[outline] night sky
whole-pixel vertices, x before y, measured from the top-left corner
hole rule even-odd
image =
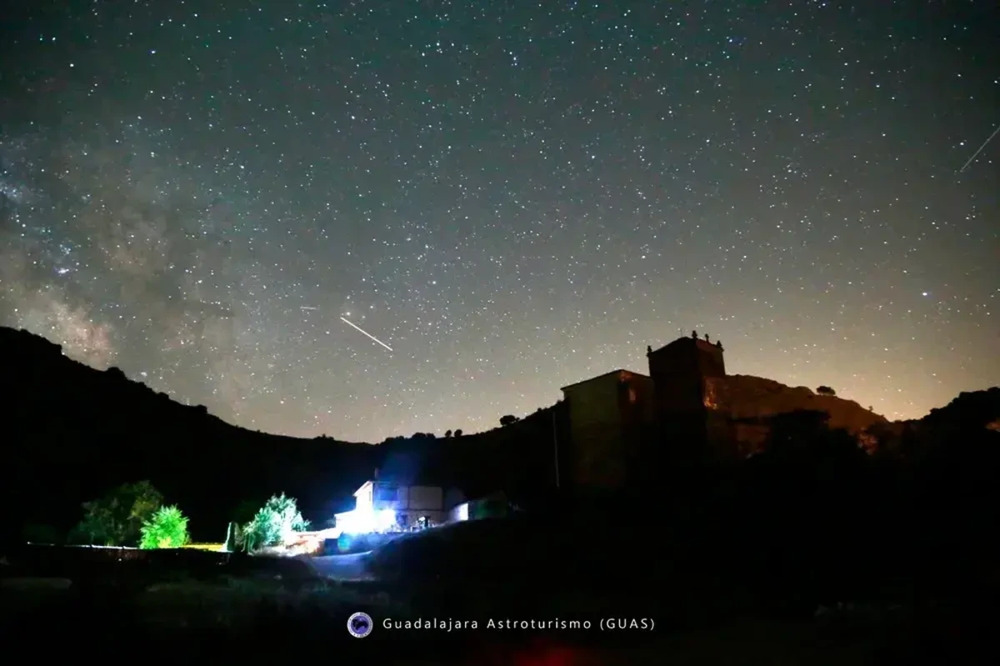
[[[1000,135],[973,156],[1000,123],[1000,9],[995,2],[550,2],[276,1],[50,2],[5,3],[0,33],[0,324],[22,327],[61,343],[66,354],[101,369],[117,365],[130,377],[237,424],[270,432],[371,441],[418,431],[481,430],[555,402],[566,384],[621,367],[646,373],[645,351],[696,329],[724,342],[728,371],[813,387],[823,384],[891,418],[918,417],[965,391],[1000,384]],[[382,341],[391,351],[342,321],[342,316]]]

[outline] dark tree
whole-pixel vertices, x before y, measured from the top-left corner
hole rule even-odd
[[[457,438],[462,436],[464,434],[463,433],[462,429],[456,429],[454,432],[454,437],[456,437]]]
[[[445,432],[445,438],[451,438],[453,433],[452,432],[450,429]]]
[[[824,385],[817,387],[816,392],[817,394],[835,396],[836,394],[833,388]]]
[[[518,419],[516,416],[507,414],[501,417],[499,421],[502,426],[507,426],[514,423],[518,421]]]
[[[81,543],[106,546],[137,546],[140,538],[140,530],[144,522],[153,515],[163,502],[163,497],[148,480],[132,484],[125,484],[114,489],[101,498],[83,504],[84,517],[72,536],[72,540]]]

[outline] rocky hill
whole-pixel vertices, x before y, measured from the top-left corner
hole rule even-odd
[[[822,411],[829,414],[829,427],[844,429],[856,435],[876,424],[887,423],[885,417],[864,408],[856,402],[827,394],[819,394],[806,387],[790,387],[773,380],[749,375],[730,375],[725,377],[707,380],[709,396],[715,408],[729,415],[732,419],[741,420],[765,419],[777,415],[801,410],[810,411]]]
[[[930,428],[952,425],[970,429],[977,429],[986,428],[1000,431],[1000,387],[993,387],[984,391],[964,392],[944,407],[932,409],[930,413],[919,422],[924,426]]]
[[[705,401],[708,408],[728,420],[730,433],[735,440],[734,444],[743,455],[759,451],[766,441],[770,430],[770,421],[781,415],[802,411],[824,412],[828,417],[827,425],[833,429],[843,429],[859,437],[872,428],[889,424],[886,418],[852,401],[828,394],[819,394],[806,387],[791,387],[770,379],[746,375],[730,375],[723,377],[705,379]]]

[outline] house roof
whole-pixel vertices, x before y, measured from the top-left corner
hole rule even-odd
[[[356,498],[360,492],[368,485],[373,483],[373,480],[369,479],[364,482],[353,494]]]
[[[560,390],[564,391],[569,388],[575,387],[586,383],[609,378],[615,375],[619,375],[624,374],[630,376],[649,379],[647,375],[624,369],[618,369],[594,377],[583,380],[564,386]]]
[[[682,336],[648,353],[655,354],[664,350],[669,349],[692,345],[696,347],[708,350],[720,349],[716,341],[709,342],[701,338],[693,338],[689,336]]]

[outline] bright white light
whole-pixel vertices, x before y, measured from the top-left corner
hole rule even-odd
[[[397,521],[396,511],[390,508],[388,509],[383,509],[377,512],[376,519],[377,525],[380,530],[388,530],[396,525]]]
[[[336,525],[343,533],[355,535],[386,531],[394,527],[396,523],[396,512],[392,509],[384,509],[377,511],[364,508],[360,508],[353,511],[336,514]]]

